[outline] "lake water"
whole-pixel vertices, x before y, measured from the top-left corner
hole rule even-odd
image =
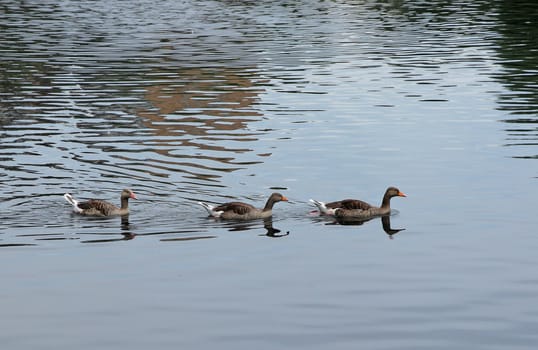
[[[536,207],[538,167],[538,5],[529,1],[166,1],[4,1],[0,7],[0,276],[0,341],[5,349],[217,349],[534,349],[538,341],[538,244]],[[409,196],[391,200],[395,212],[388,220],[374,219],[361,225],[341,225],[311,213],[310,198],[327,201],[352,197],[378,204],[386,187],[396,185]],[[209,219],[196,201],[219,203],[236,199],[262,206],[270,192],[283,192],[291,201],[275,205],[272,222],[222,222]],[[75,216],[61,195],[69,191],[76,198],[102,198],[118,203],[120,190],[131,187],[140,199],[132,202],[129,218],[90,218]]]

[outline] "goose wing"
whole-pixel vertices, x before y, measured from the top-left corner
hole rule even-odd
[[[218,206],[213,210],[215,211],[232,212],[239,215],[243,215],[248,213],[253,210],[255,210],[255,207],[249,204],[244,203],[240,202],[229,202],[231,203],[226,203]]]
[[[344,199],[344,200],[332,202],[326,204],[326,207],[329,208],[333,209],[340,208],[351,210],[367,210],[373,207],[372,206],[372,205],[368,203],[361,200],[353,199]]]
[[[78,207],[84,210],[88,210],[97,211],[103,214],[104,215],[108,215],[113,211],[117,209],[118,208],[114,205],[110,203],[103,200],[94,199],[90,199],[90,200],[83,202],[78,203]]]

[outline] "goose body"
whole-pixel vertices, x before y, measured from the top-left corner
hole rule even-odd
[[[137,199],[136,195],[130,189],[124,189],[121,193],[120,200],[121,198],[121,208],[109,202],[98,199],[92,199],[80,202],[72,197],[69,193],[64,194],[64,198],[73,206],[73,211],[79,214],[89,216],[105,216],[126,215],[129,213],[128,202],[129,198]]]
[[[200,205],[205,208],[210,216],[217,218],[236,220],[248,220],[266,218],[272,216],[272,209],[275,203],[282,201],[289,201],[286,197],[279,193],[273,193],[268,199],[264,207],[265,208],[257,208],[250,204],[239,202],[230,202],[215,206],[203,202],[199,202]]]
[[[383,197],[381,206],[379,207],[370,204],[364,201],[356,199],[347,199],[326,203],[312,199],[309,201],[317,207],[321,214],[328,215],[332,215],[338,218],[362,219],[366,219],[378,216],[388,215],[391,211],[390,204],[390,199],[396,196],[405,197],[407,196],[395,187],[389,187],[386,191]]]

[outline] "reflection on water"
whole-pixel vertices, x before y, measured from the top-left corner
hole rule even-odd
[[[275,238],[284,237],[289,235],[290,234],[289,230],[284,233],[280,233],[282,232],[281,230],[274,227],[273,226],[273,218],[271,217],[263,220],[264,224],[264,227],[266,230],[265,236]]]
[[[214,2],[207,6],[181,8],[173,6],[156,21],[151,16],[160,13],[152,4],[146,13],[133,6],[121,10],[100,0],[99,6],[83,1],[64,7],[51,0],[34,7],[9,0],[2,9],[1,101],[2,148],[0,152],[2,180],[11,185],[6,194],[9,200],[46,191],[72,181],[109,189],[130,182],[148,192],[164,195],[174,191],[188,197],[199,195],[219,195],[223,177],[265,162],[273,153],[272,147],[261,140],[277,130],[256,125],[282,114],[290,116],[294,108],[300,112],[303,99],[315,101],[318,95],[334,94],[334,108],[341,108],[342,115],[350,114],[347,107],[354,95],[364,98],[381,95],[383,101],[373,101],[375,107],[392,108],[414,100],[432,103],[448,102],[459,88],[455,82],[442,79],[450,72],[470,68],[503,84],[509,90],[498,93],[499,108],[508,111],[507,146],[514,146],[516,157],[535,158],[536,134],[535,54],[535,4],[528,2],[483,1],[446,3],[416,2],[381,2],[328,4],[321,2],[312,7],[297,4]],[[276,92],[282,94],[283,105],[269,106],[263,98]],[[136,26],[128,22],[129,15],[137,18]],[[299,112],[304,122],[312,118]],[[346,90],[337,89],[338,85],[349,86]]]
[[[4,76],[2,88],[2,136],[1,167],[6,173],[5,181],[13,186],[7,194],[12,199],[46,191],[42,184],[36,189],[29,181],[46,178],[49,186],[60,186],[70,181],[86,183],[97,182],[97,188],[123,186],[127,180],[134,187],[162,195],[172,192],[192,194],[215,192],[208,185],[222,186],[219,181],[220,176],[264,161],[271,153],[261,145],[253,146],[266,131],[259,130],[252,124],[262,120],[263,115],[256,106],[266,80],[259,77],[256,66],[246,56],[239,56],[241,63],[233,67],[221,63],[211,67],[208,61],[225,62],[237,56],[236,45],[212,51],[206,49],[219,44],[212,41],[213,35],[228,35],[219,28],[206,24],[201,28],[171,28],[176,26],[154,24],[149,11],[140,16],[135,6],[120,10],[103,2],[95,6],[107,12],[95,11],[94,5],[83,2],[73,4],[73,8],[59,6],[54,2],[44,2],[36,7],[9,1],[2,9],[4,16],[0,23],[5,39],[2,43],[1,72]],[[158,17],[165,23],[197,14],[187,14],[182,8],[178,13]],[[124,23],[129,14],[136,13],[138,26],[133,27]],[[139,28],[147,32],[140,36]]]
[[[502,68],[501,72],[495,77],[508,89],[499,94],[499,109],[509,113],[509,117],[503,120],[507,125],[505,130],[508,134],[506,146],[513,147],[516,158],[531,158],[538,159],[538,153],[535,148],[538,144],[538,96],[537,92],[538,58],[536,51],[538,44],[538,3],[518,0],[513,2],[501,1],[500,6],[497,29],[501,35],[497,38],[498,46],[498,54]]]
[[[383,230],[392,238],[393,235],[405,230],[404,228],[396,229],[397,228],[392,228],[391,225],[390,216],[384,216],[381,218]]]
[[[391,215],[387,215],[379,217],[375,217],[367,219],[342,218],[338,218],[330,216],[323,215],[321,216],[313,217],[316,221],[320,220],[327,221],[326,225],[335,225],[356,226],[360,226],[371,221],[376,221],[379,219],[381,222],[381,226],[384,232],[392,239],[394,235],[400,232],[405,230],[405,228],[393,228],[391,225]]]
[[[113,242],[130,240],[134,239],[137,235],[130,233],[121,233],[122,237],[118,238],[100,239],[83,240],[81,243],[109,243]]]
[[[13,227],[26,225],[12,214],[31,197],[46,197],[69,191],[93,191],[95,196],[128,186],[148,195],[140,210],[166,199],[185,212],[191,209],[184,201],[206,197],[229,197],[230,178],[244,185],[264,175],[256,170],[273,159],[276,149],[281,157],[302,147],[305,151],[335,149],[337,154],[349,151],[331,140],[336,137],[344,142],[372,143],[366,126],[384,122],[377,116],[432,104],[442,109],[445,103],[460,104],[459,95],[495,93],[506,123],[507,145],[514,149],[513,157],[536,158],[535,32],[535,4],[481,1],[444,3],[418,2],[318,3],[313,7],[300,4],[213,2],[208,6],[171,5],[165,16],[154,6],[135,5],[120,10],[115,4],[80,2],[61,7],[54,1],[43,1],[38,7],[8,0],[1,10],[0,72],[3,78],[0,88],[0,171],[2,217]],[[287,169],[309,165],[298,154]],[[293,140],[288,149],[275,147],[274,139]],[[428,124],[413,115],[401,121]],[[469,113],[464,109],[453,112],[464,121]],[[478,80],[466,82],[468,71],[477,73]],[[314,144],[308,142],[309,133],[319,136]],[[281,177],[294,180],[302,176],[290,173]],[[488,87],[499,81],[506,89]],[[137,18],[136,25],[129,22],[129,15]],[[350,136],[344,134],[361,124]]]
[[[259,236],[266,236],[275,238],[280,237],[289,236],[289,231],[280,234],[281,230],[273,226],[273,217],[263,219],[243,220],[226,220],[218,218],[212,217],[206,217],[207,221],[215,224],[216,226],[224,228],[231,232],[235,232],[246,231],[260,228],[261,223],[266,232]]]
[[[374,218],[366,220],[355,220],[347,218],[337,218],[336,222],[341,225],[362,225],[367,222],[373,219],[380,219],[382,226],[383,231],[392,239],[394,235],[406,229],[403,228],[397,229],[391,227],[391,220],[390,215],[386,215],[379,218]]]
[[[136,113],[142,118],[142,125],[149,129],[153,135],[152,139],[140,141],[140,145],[153,149],[162,157],[148,159],[148,165],[153,169],[167,169],[174,166],[178,169],[198,169],[196,170],[185,170],[187,177],[209,180],[218,176],[218,172],[223,171],[229,172],[240,169],[238,167],[259,163],[259,160],[239,161],[230,155],[252,152],[252,148],[246,148],[241,144],[256,141],[260,132],[252,132],[249,124],[260,119],[263,115],[253,107],[263,89],[256,82],[257,77],[248,69],[196,69],[192,68],[179,73],[179,78],[176,82],[146,87],[146,100],[151,104],[151,108],[141,109]],[[208,161],[214,162],[220,166],[205,165]],[[194,152],[182,153],[183,149],[194,149]],[[207,173],[214,170],[214,174]]]

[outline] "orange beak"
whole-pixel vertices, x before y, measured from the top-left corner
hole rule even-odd
[[[284,201],[288,201],[288,198],[284,196],[283,195],[281,200]]]
[[[133,193],[131,193],[130,198],[135,199],[137,199],[136,195]]]
[[[404,193],[400,191],[399,193],[398,191],[398,196],[405,197],[407,197]]]

